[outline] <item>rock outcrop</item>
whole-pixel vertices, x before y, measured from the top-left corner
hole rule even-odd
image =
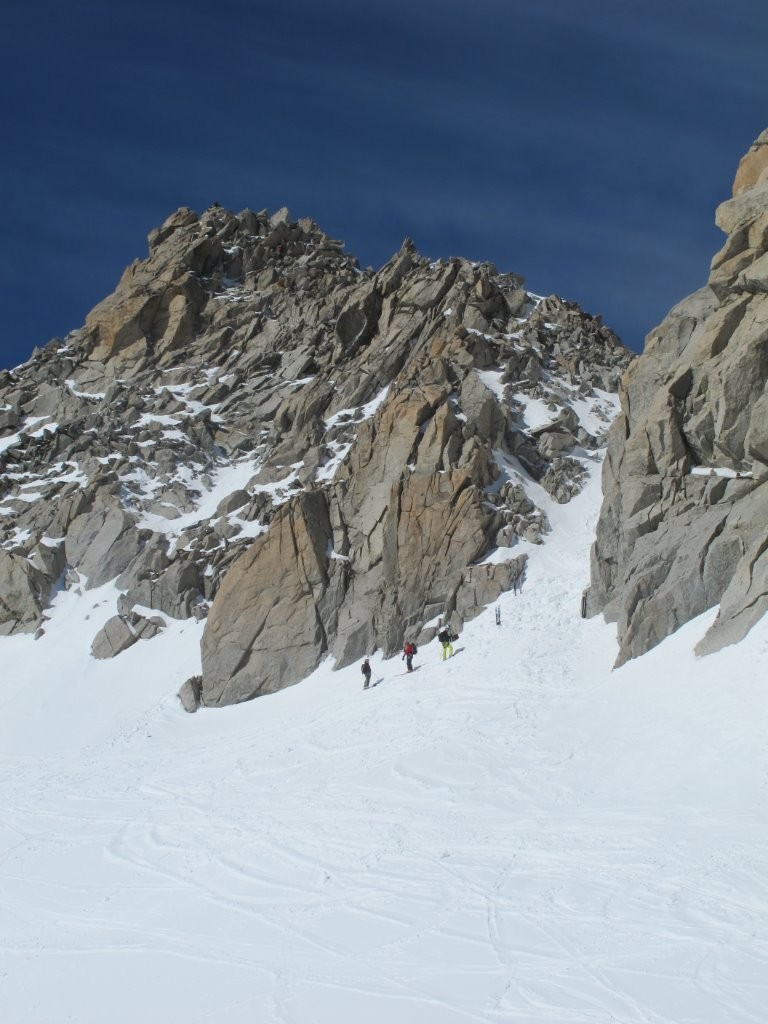
[[[719,615],[697,650],[703,654],[739,640],[768,609],[768,529],[765,515],[768,499],[768,146],[768,130],[761,135],[739,165],[732,198],[720,206],[715,220],[728,236],[723,249],[714,257],[707,286],[675,307],[661,325],[648,336],[644,353],[627,371],[621,391],[621,413],[611,430],[603,477],[605,496],[593,552],[588,608],[618,622],[620,662],[645,652],[688,620],[720,603]]]
[[[144,617],[134,610],[124,614],[119,614],[110,618],[96,635],[91,646],[92,656],[97,659],[108,659],[116,656],[142,639],[147,640],[155,637],[166,624],[164,619],[159,616]]]
[[[41,623],[51,581],[28,558],[0,549],[0,634],[5,635],[21,632],[34,632]]]
[[[221,705],[272,691],[306,676],[327,655],[343,665],[378,647],[392,654],[408,635],[428,637],[437,615],[461,623],[523,577],[525,556],[520,546],[547,540],[547,502],[567,502],[582,486],[588,454],[601,446],[613,411],[613,393],[630,356],[603,322],[560,298],[532,296],[519,276],[460,259],[428,260],[408,240],[380,271],[365,270],[310,219],[292,220],[287,210],[233,213],[214,206],[200,216],[182,208],[149,236],[149,256],[126,269],[114,293],[93,309],[82,329],[37,351],[25,365],[0,374],[0,544],[9,569],[0,599],[0,631],[36,630],[56,586],[96,586],[116,581],[115,615],[94,641],[93,656],[110,657],[152,632],[138,609],[206,618],[202,680],[187,704]]]

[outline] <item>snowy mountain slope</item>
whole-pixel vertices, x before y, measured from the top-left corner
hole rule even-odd
[[[7,1024],[160,1024],[168,1021],[285,1024],[512,1022],[516,1024],[741,1024],[764,1021],[768,995],[768,739],[765,689],[768,625],[761,622],[741,645],[697,661],[690,652],[715,612],[694,621],[646,655],[611,674],[617,648],[614,628],[578,615],[599,499],[598,467],[593,465],[590,485],[567,505],[547,504],[553,532],[531,555],[524,591],[500,597],[501,626],[490,610],[466,625],[451,661],[442,665],[436,643],[421,648],[411,678],[399,659],[374,658],[375,689],[363,693],[357,666],[333,672],[327,662],[304,683],[248,704],[186,716],[174,695],[180,680],[199,668],[200,623],[170,620],[164,633],[104,663],[88,657],[90,638],[115,605],[111,589],[61,591],[42,639],[3,636],[0,729],[3,805],[0,815],[0,1001]]]

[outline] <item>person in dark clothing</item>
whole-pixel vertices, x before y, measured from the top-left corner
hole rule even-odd
[[[416,646],[410,642],[406,642],[402,657],[406,660],[407,672],[413,672],[412,660],[416,652]]]
[[[452,656],[454,652],[453,647],[453,642],[454,636],[448,627],[443,627],[438,634],[438,639],[442,646],[442,660],[446,660],[447,657]]]
[[[367,656],[361,667],[361,670],[364,677],[364,689],[370,688],[369,687],[371,676],[371,667]]]

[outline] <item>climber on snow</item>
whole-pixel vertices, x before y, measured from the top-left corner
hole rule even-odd
[[[364,679],[364,689],[370,688],[369,687],[371,676],[371,668],[370,663],[368,658],[366,657],[361,667],[361,671],[363,675]]]
[[[405,643],[405,644],[401,660],[406,659],[407,672],[412,672],[413,668],[412,663],[413,657],[417,652],[417,646],[409,641]]]
[[[453,641],[458,637],[445,625],[438,633],[438,639],[442,646],[442,660],[446,660],[447,657],[452,657],[454,652],[453,645]]]

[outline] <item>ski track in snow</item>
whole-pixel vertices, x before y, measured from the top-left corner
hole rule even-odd
[[[82,654],[113,602],[64,595],[42,641],[3,637],[8,684],[0,690],[0,768],[4,800],[0,812],[0,1003],[5,1024],[158,1024],[169,1021],[280,1024],[470,1024],[764,1024],[768,995],[768,784],[765,699],[768,630],[760,624],[740,648],[697,662],[689,652],[713,615],[709,613],[642,659],[610,674],[616,648],[611,627],[577,617],[598,493],[592,489],[565,507],[547,508],[555,533],[532,557],[523,593],[501,597],[501,626],[491,610],[465,627],[452,660],[441,664],[437,642],[420,647],[418,676],[402,676],[400,660],[372,659],[377,687],[364,694],[358,666],[334,673],[324,666],[302,684],[247,705],[186,716],[172,694],[196,666],[199,626],[171,622],[166,635],[137,645],[113,662],[96,664]],[[26,667],[34,645],[38,676]]]

